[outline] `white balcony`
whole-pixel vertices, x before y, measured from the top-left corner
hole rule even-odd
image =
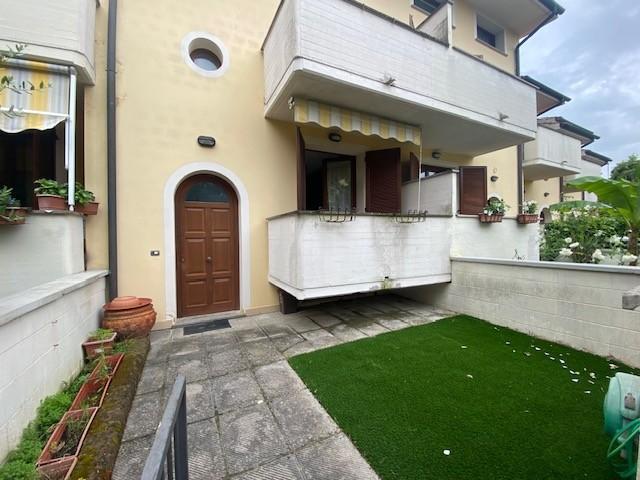
[[[421,126],[423,145],[427,148],[468,155],[477,155],[532,140],[536,131],[536,93],[532,86],[513,76],[451,46],[446,42],[410,27],[352,0],[283,0],[263,45],[265,85],[265,115],[269,118],[292,121],[293,115],[288,105],[291,98],[300,97]]]
[[[94,40],[95,36],[95,19],[98,2],[93,0],[16,0],[4,2],[0,19],[0,43],[3,49],[16,44],[26,44],[27,48],[23,53],[25,58],[51,63],[75,66],[82,82],[91,84],[95,82]]]
[[[538,225],[520,225],[512,218],[505,218],[502,223],[481,224],[476,216],[453,216],[457,206],[457,174],[453,172],[422,179],[420,187],[420,210],[427,209],[430,213],[422,223],[399,223],[402,217],[386,214],[354,214],[352,221],[340,223],[328,222],[326,217],[316,212],[291,212],[268,219],[269,265],[269,282],[300,300],[450,282],[451,276],[450,255],[510,259],[516,255],[532,260],[538,260]],[[418,203],[417,180],[404,185],[402,195],[403,210],[415,209]]]
[[[581,172],[581,140],[552,129],[540,126],[535,140],[524,145],[524,152],[523,173],[526,181],[546,179],[578,174]]]

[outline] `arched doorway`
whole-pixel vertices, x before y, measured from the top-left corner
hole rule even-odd
[[[239,246],[238,223],[238,201],[234,189],[223,179],[214,175],[198,174],[184,180],[177,189],[175,196],[177,312],[179,317],[208,314],[235,310],[239,309]]]

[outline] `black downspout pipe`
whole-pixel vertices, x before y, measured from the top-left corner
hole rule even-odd
[[[524,184],[523,173],[524,151],[524,145],[520,143],[517,147],[517,183],[518,193],[517,197],[518,205],[518,213],[522,213],[522,206],[524,202]],[[515,68],[516,74],[519,78],[521,72],[520,69],[520,50],[521,46],[540,30],[543,27],[563,12],[554,9],[551,14],[542,21],[533,31],[517,44],[515,51]]]
[[[110,274],[108,283],[110,300],[118,296],[118,266],[117,243],[117,208],[116,143],[116,41],[117,19],[117,0],[109,0],[108,17],[107,62],[107,175],[108,207],[108,258]]]

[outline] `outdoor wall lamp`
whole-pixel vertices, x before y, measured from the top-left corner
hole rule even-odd
[[[329,140],[336,143],[340,142],[342,138],[340,134],[335,132],[331,132],[328,136]]]
[[[212,148],[216,145],[216,141],[214,137],[208,136],[199,136],[197,139],[198,144],[201,146],[208,148]]]
[[[500,178],[498,176],[494,175],[490,177],[490,180],[493,182],[498,182],[496,181]]]
[[[440,159],[441,157],[441,152],[437,150],[434,150],[431,155],[433,159]]]

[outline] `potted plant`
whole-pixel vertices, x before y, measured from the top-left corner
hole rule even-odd
[[[20,206],[20,202],[12,196],[12,189],[6,186],[0,187],[0,224],[24,224],[28,209]]]
[[[55,180],[47,179],[39,179],[34,182],[37,186],[34,190],[36,194],[39,210],[67,210],[67,206],[66,197],[68,192],[68,188],[66,184],[61,184]]]
[[[539,217],[537,213],[538,207],[537,202],[533,201],[526,201],[522,206],[522,213],[517,214],[517,222],[520,224],[530,224],[539,222]]]
[[[98,210],[99,203],[95,201],[95,197],[94,193],[85,189],[83,185],[76,181],[75,187],[75,191],[74,195],[75,201],[75,211],[87,215],[96,215]]]
[[[91,333],[87,341],[82,344],[87,359],[92,359],[101,354],[112,352],[114,342],[117,334],[113,330],[100,328]]]
[[[80,450],[89,427],[98,409],[94,407],[83,410],[71,410],[65,413],[61,420],[54,428],[37,462],[38,466],[53,462],[68,456],[77,457]]]
[[[494,196],[488,199],[487,203],[482,212],[478,216],[481,223],[495,223],[502,222],[505,212],[509,207],[501,198]]]
[[[112,379],[112,377],[107,374],[108,370],[103,369],[99,371],[99,375],[94,377],[88,377],[84,384],[80,388],[70,407],[70,410],[77,410],[95,407],[101,407]]]
[[[105,377],[114,375],[122,360],[124,354],[120,353],[118,354],[106,356],[103,354],[98,357],[94,368],[88,378],[93,379],[105,378]]]

